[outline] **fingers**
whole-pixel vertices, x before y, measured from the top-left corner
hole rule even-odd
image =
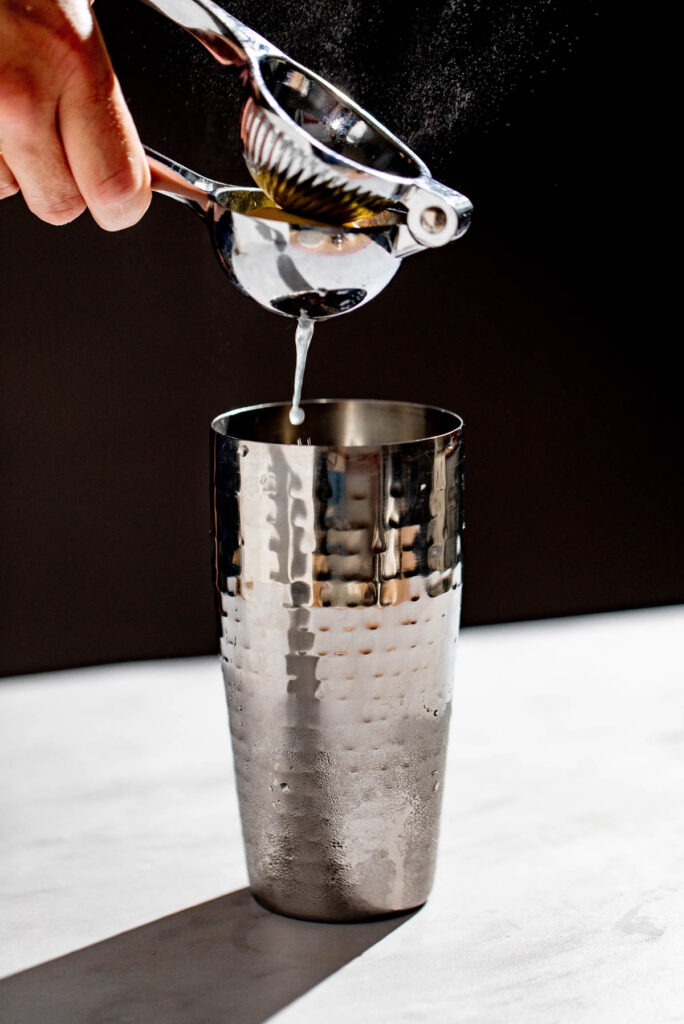
[[[69,168],[56,127],[54,110],[47,106],[35,107],[30,117],[25,117],[21,120],[7,121],[3,127],[3,156],[7,172],[21,191],[29,209],[41,219],[52,225],[63,225],[75,219],[86,207]]]
[[[135,224],[147,210],[151,197],[149,168],[133,120],[127,107],[97,28],[89,43],[94,50],[68,78],[59,100],[58,119],[62,144],[77,187],[97,223],[107,230],[118,230]]]
[[[150,174],[145,155],[97,26],[85,0],[34,0],[29,4],[0,1],[0,199],[21,190],[30,209],[49,224],[64,224],[78,216],[88,205],[97,223],[110,231],[136,224],[150,203]]]
[[[21,190],[28,206],[36,215],[49,223],[59,225],[74,219],[85,207],[64,154],[56,122],[57,101],[60,88],[60,68],[69,49],[66,37],[62,31],[64,19],[56,2],[46,6],[41,0],[26,6],[0,1],[0,149],[2,157],[0,184],[3,196]],[[77,38],[75,30],[69,29],[71,36]]]
[[[8,166],[0,154],[0,200],[15,194],[19,191],[19,186]]]

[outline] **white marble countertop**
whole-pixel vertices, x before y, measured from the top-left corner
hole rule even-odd
[[[254,1024],[274,1018],[281,1024],[367,1024],[572,1024],[681,1024],[684,1017],[684,609],[671,608],[464,631],[460,648],[438,875],[430,902],[412,917],[363,925],[316,925],[273,916],[256,905],[247,892],[220,672],[216,659],[179,660],[55,673],[0,682],[0,1023],[5,1024]]]

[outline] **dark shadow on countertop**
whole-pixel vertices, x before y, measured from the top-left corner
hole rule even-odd
[[[246,888],[158,920],[12,976],[0,981],[0,1024],[182,1024],[261,1024],[404,923],[412,913],[362,924],[324,924],[293,920],[269,912],[256,903]]]

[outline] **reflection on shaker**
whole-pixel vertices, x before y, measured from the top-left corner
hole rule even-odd
[[[253,893],[266,905],[289,915],[326,920],[359,920],[420,905],[428,896],[434,870],[460,601],[461,422],[453,413],[394,402],[305,402],[310,445],[298,446],[286,405],[256,408],[218,417],[213,427],[216,564],[222,611],[222,658],[248,867]]]

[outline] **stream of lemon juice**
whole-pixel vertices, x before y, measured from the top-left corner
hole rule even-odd
[[[314,329],[314,322],[302,314],[299,319],[295,334],[296,356],[296,364],[292,403],[289,413],[290,423],[296,426],[300,425],[304,422],[305,414],[300,404],[303,380],[307,356]]]

